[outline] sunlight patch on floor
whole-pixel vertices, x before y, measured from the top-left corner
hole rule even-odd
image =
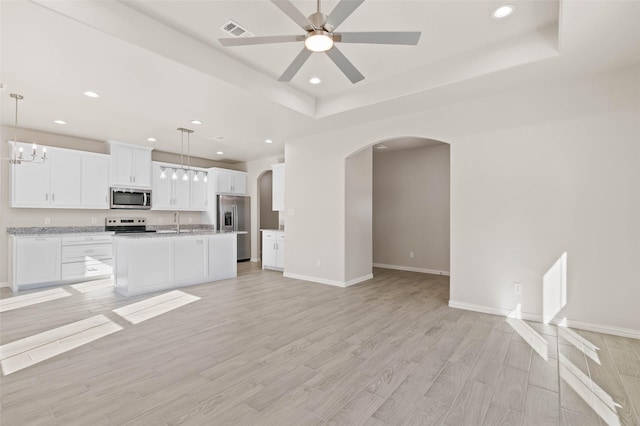
[[[71,293],[61,288],[54,289],[36,292],[19,296],[9,297],[4,299],[0,299],[0,312],[5,312],[24,307],[62,298],[71,296]]]
[[[90,318],[72,323],[9,343],[0,346],[0,365],[2,369],[3,375],[7,375],[43,361],[123,329],[123,328],[109,319],[104,315],[97,315]]]
[[[137,324],[178,308],[201,299],[196,296],[176,290],[122,307],[113,310],[114,313],[120,316],[133,324]]]

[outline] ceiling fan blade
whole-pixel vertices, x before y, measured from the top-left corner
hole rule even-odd
[[[338,67],[353,84],[357,83],[365,78],[346,57],[342,53],[334,44],[333,48],[326,52],[326,53],[330,58]]]
[[[284,13],[288,16],[294,21],[301,27],[306,30],[308,26],[309,27],[315,28],[308,18],[301,13],[289,0],[270,0],[275,5]]]
[[[330,13],[327,18],[327,24],[331,26],[334,30],[363,3],[364,0],[341,0]]]
[[[279,81],[290,81],[296,74],[302,66],[313,53],[305,48],[303,49],[296,57],[293,61],[278,80]]]
[[[362,43],[383,44],[406,45],[416,45],[418,42],[422,32],[344,32],[334,34],[334,41],[346,43]]]
[[[298,35],[282,35],[278,36],[260,36],[254,37],[232,38],[221,38],[217,40],[224,46],[231,46],[252,45],[274,43],[282,43],[291,42],[304,41],[304,36]]]

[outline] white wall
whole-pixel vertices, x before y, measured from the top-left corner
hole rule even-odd
[[[258,194],[259,186],[258,179],[263,172],[271,169],[271,165],[284,162],[283,156],[275,156],[248,162],[246,163],[247,179],[247,192],[251,199],[251,261],[259,261],[259,247],[261,235],[258,220],[258,213],[259,209],[258,202]]]
[[[346,159],[345,166],[345,249],[346,263],[345,280],[346,284],[354,284],[372,277],[372,253],[373,249],[372,232],[372,169],[373,165],[372,148],[369,147]]]
[[[20,227],[45,226],[44,219],[50,217],[50,226],[97,226],[92,224],[92,218],[96,218],[97,225],[104,226],[104,218],[109,217],[145,217],[153,225],[173,223],[173,212],[105,210],[19,208],[10,208],[9,167],[8,161],[0,161],[0,283],[5,283],[7,278],[8,240],[6,232],[6,227]],[[107,147],[103,142],[95,140],[79,138],[24,129],[18,129],[18,139],[25,142],[100,153],[107,153]],[[1,127],[0,132],[0,147],[1,157],[7,157],[9,150],[6,142],[13,139],[14,133],[13,128]],[[191,162],[192,166],[211,167],[240,168],[245,164],[229,165],[222,163],[197,158],[193,158]],[[153,160],[180,163],[179,155],[161,152],[152,152]],[[183,212],[181,216],[181,223],[201,223],[201,212]]]
[[[386,265],[402,269],[436,273],[449,273],[450,234],[450,147],[447,143],[405,150],[375,151],[373,157],[373,264]],[[410,252],[414,252],[414,258],[410,257]]]
[[[512,285],[515,280],[523,283],[526,292],[520,299],[525,313],[542,315],[542,276],[564,251],[568,252],[569,302],[562,313],[571,321],[636,330],[640,330],[637,302],[640,298],[640,271],[636,266],[640,252],[640,67],[636,66],[571,81],[559,81],[387,120],[304,138],[288,143],[285,149],[287,160],[287,208],[294,210],[287,217],[287,273],[320,281],[345,281],[345,205],[342,196],[345,186],[344,162],[349,155],[378,141],[404,136],[416,136],[450,142],[451,149],[451,301],[502,311],[511,310],[518,300],[513,294]],[[321,267],[314,266],[316,259],[322,259]]]

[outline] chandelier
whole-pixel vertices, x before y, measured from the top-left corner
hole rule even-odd
[[[43,147],[42,154],[39,154],[35,142],[32,146],[32,150],[30,154],[25,154],[30,156],[30,158],[26,157],[22,147],[17,146],[18,108],[18,101],[25,99],[21,94],[11,93],[9,97],[15,99],[15,110],[14,133],[14,138],[12,142],[12,156],[9,158],[3,158],[3,160],[9,160],[9,164],[18,165],[25,163],[43,164],[47,159],[46,147]]]

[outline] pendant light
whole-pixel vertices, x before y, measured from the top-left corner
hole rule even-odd
[[[189,179],[188,174],[190,170],[190,134],[195,131],[189,129],[183,128],[176,129],[181,132],[181,168],[183,173],[182,180],[187,182]],[[185,170],[184,163],[184,136],[185,132],[187,135],[187,147],[188,151],[187,160],[187,167]]]
[[[24,158],[23,149],[22,147],[17,147],[18,140],[17,136],[18,118],[18,101],[25,99],[21,94],[11,93],[9,97],[15,99],[15,111],[14,132],[14,136],[12,154],[11,158],[4,158],[3,161],[8,159],[10,164],[17,165],[24,163],[44,164],[47,159],[46,147],[43,147],[42,151],[42,155],[38,155],[37,146],[34,142],[32,146],[31,158],[29,159]]]

